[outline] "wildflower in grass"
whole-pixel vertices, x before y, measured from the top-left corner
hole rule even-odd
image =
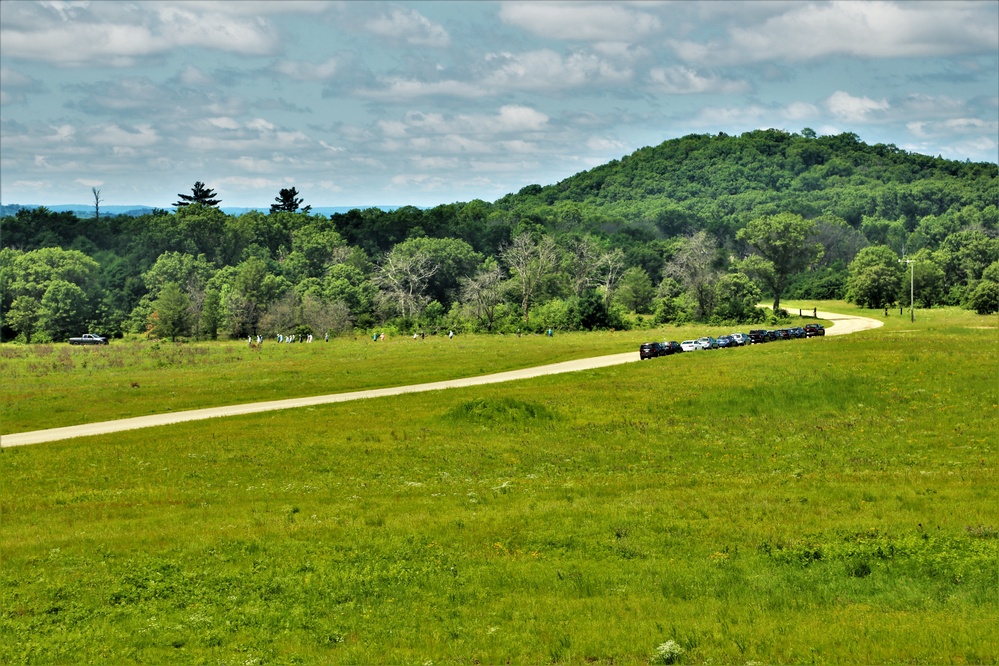
[[[657,647],[652,660],[653,664],[676,664],[685,651],[678,643],[673,640],[668,640]]]

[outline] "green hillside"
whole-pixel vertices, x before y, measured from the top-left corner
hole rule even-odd
[[[919,307],[956,304],[985,314],[999,309],[999,171],[996,164],[960,162],[910,153],[889,145],[867,145],[852,133],[829,136],[768,130],[733,136],[692,135],[648,148],[552,185],[530,185],[495,202],[470,201],[430,208],[368,209],[319,216],[303,208],[294,188],[280,192],[269,215],[256,210],[230,216],[207,201],[169,211],[82,219],[72,213],[22,209],[0,221],[3,339],[61,340],[89,328],[112,336],[148,333],[169,338],[340,333],[353,329],[493,331],[620,328],[689,320],[759,323],[768,317],[754,306],[762,298],[843,298],[876,309],[908,301],[911,288]]]
[[[852,133],[814,138],[775,130],[760,130],[734,137],[725,135],[692,135],[638,150],[633,154],[547,187],[529,186],[496,202],[503,209],[542,204],[554,206],[562,202],[577,202],[599,210],[605,215],[632,223],[646,223],[668,236],[704,229],[730,234],[755,217],[789,211],[806,217],[835,216],[858,228],[866,215],[893,221],[903,220],[914,229],[923,218],[970,206],[982,211],[992,206],[991,228],[995,228],[995,205],[999,196],[996,164],[960,162],[910,153],[891,145],[867,145]]]

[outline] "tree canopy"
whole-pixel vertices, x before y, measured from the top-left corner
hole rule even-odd
[[[544,330],[549,327],[618,327],[682,321],[759,321],[758,300],[849,298],[871,308],[900,299],[902,258],[912,259],[917,302],[923,307],[950,304],[988,311],[998,282],[988,268],[999,261],[999,169],[996,164],[961,162],[906,152],[890,145],[867,145],[852,133],[829,136],[764,129],[735,136],[691,135],[646,148],[554,184],[527,186],[492,203],[476,200],[427,208],[358,209],[326,216],[312,214],[294,187],[281,190],[271,210],[229,215],[218,207],[221,199],[201,181],[169,211],[157,210],[135,216],[102,214],[87,219],[42,208],[20,208],[0,219],[0,302],[3,340],[54,341],[83,331],[208,337],[303,330],[342,332],[353,326],[497,331]],[[166,312],[180,328],[164,329]]]

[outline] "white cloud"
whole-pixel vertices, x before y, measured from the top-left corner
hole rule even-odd
[[[13,187],[16,189],[22,189],[29,191],[47,189],[51,187],[51,183],[40,180],[18,180],[13,183]]]
[[[79,178],[72,181],[87,187],[99,187],[105,184],[103,180],[89,179],[83,178]]]
[[[229,161],[230,165],[237,171],[256,173],[271,173],[280,164],[285,160],[265,159],[249,156],[241,156]]]
[[[617,42],[630,43],[660,31],[662,27],[660,19],[654,15],[618,4],[587,2],[507,2],[502,5],[499,14],[503,22],[541,37],[574,41]]]
[[[658,67],[651,70],[649,75],[655,89],[661,92],[676,94],[707,93],[738,94],[749,92],[750,87],[747,82],[720,78],[716,76],[703,76],[695,70],[684,66],[673,66],[671,67]]]
[[[477,84],[451,80],[431,82],[397,79],[389,79],[384,82],[384,87],[380,89],[357,90],[359,96],[388,101],[395,101],[434,96],[443,96],[472,99],[484,97],[491,93]]]
[[[784,116],[789,120],[806,120],[817,117],[820,113],[819,108],[812,104],[798,101],[790,104],[785,108]]]
[[[36,80],[32,78],[6,66],[0,66],[0,106],[9,104],[26,102],[29,93],[39,92],[42,88],[41,84]]]
[[[33,79],[21,73],[6,66],[0,67],[0,85],[6,88],[13,87],[27,87],[35,84]]]
[[[622,151],[626,149],[624,142],[600,137],[592,137],[587,140],[587,148],[594,151],[604,153]]]
[[[245,55],[266,55],[274,52],[278,46],[276,31],[268,20],[259,16],[245,18],[210,10],[212,6],[199,3],[140,3],[133,5],[122,3],[88,3],[82,4],[51,3],[34,5],[0,28],[0,52],[4,56],[47,62],[64,66],[105,65],[128,66],[145,57],[167,53],[183,47],[197,47]]]
[[[185,85],[190,86],[207,86],[215,83],[213,77],[209,76],[196,66],[188,64],[183,69],[178,76],[178,80]]]
[[[564,57],[548,48],[524,53],[494,53],[486,56],[486,65],[494,68],[483,76],[482,85],[488,90],[530,90],[537,91],[562,90],[596,84],[623,84],[632,80],[633,72],[628,68],[619,68],[594,54],[578,52]]]
[[[228,176],[215,179],[214,182],[218,183],[218,187],[231,186],[235,189],[255,191],[275,189],[284,184],[284,180],[259,177]]]
[[[993,54],[999,46],[995,9],[992,3],[972,2],[869,2],[787,3],[787,11],[754,25],[739,24],[729,27],[727,38],[706,41],[680,40],[672,42],[677,53],[687,61],[720,64],[736,64],[774,60],[801,61],[838,55],[875,58],[946,56],[967,53]]]
[[[451,170],[459,168],[461,163],[460,160],[454,157],[434,156],[429,157],[421,156],[417,156],[411,160],[412,165],[422,170],[430,171],[443,170]]]
[[[155,129],[148,124],[131,127],[122,127],[116,124],[94,127],[90,129],[88,139],[92,144],[107,145],[120,148],[137,148],[150,146],[159,142],[160,138]]]
[[[745,131],[756,128],[783,128],[786,124],[816,119],[822,114],[821,109],[808,103],[797,101],[786,105],[769,105],[753,104],[724,107],[705,107],[699,110],[691,122],[692,126],[703,127],[725,131]]]
[[[545,114],[530,107],[515,105],[502,106],[496,114],[459,114],[452,116],[436,113],[408,112],[402,121],[383,121],[378,124],[387,139],[407,139],[411,141],[430,140],[421,137],[433,137],[446,135],[450,146],[463,146],[470,149],[468,136],[483,137],[545,131],[550,118]],[[491,150],[487,144],[478,144],[477,150]]]
[[[206,118],[207,122],[216,127],[221,129],[234,130],[240,128],[240,124],[233,117],[215,117],[213,118]]]
[[[835,91],[825,102],[826,108],[837,117],[850,122],[867,122],[875,112],[885,112],[889,110],[890,106],[887,100],[873,100],[867,97],[855,97],[843,91]]]
[[[916,137],[925,138],[962,137],[962,139],[971,135],[984,138],[993,137],[999,134],[999,120],[992,119],[986,120],[980,118],[958,117],[935,120],[921,120],[911,121],[906,124],[906,128]]]
[[[432,22],[415,10],[396,7],[387,14],[382,14],[378,17],[368,21],[365,26],[369,31],[377,35],[403,40],[407,43],[416,46],[447,47],[450,43],[450,38],[446,30],[440,25]]]
[[[336,59],[332,58],[317,64],[285,60],[279,61],[272,66],[273,71],[299,81],[325,81],[334,77],[338,70],[338,63]]]
[[[634,72],[629,68],[620,68],[595,54],[578,52],[563,56],[548,48],[524,53],[488,53],[479,65],[475,80],[470,82],[456,80],[424,81],[397,78],[385,80],[382,88],[359,91],[360,96],[389,101],[434,96],[445,96],[469,99],[497,96],[513,91],[550,93],[589,86],[623,85],[632,82]]]
[[[269,132],[274,130],[275,126],[267,120],[261,118],[257,118],[248,122],[246,126],[250,129],[257,130],[263,132]]]

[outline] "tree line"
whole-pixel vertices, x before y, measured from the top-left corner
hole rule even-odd
[[[753,323],[767,316],[755,305],[766,297],[778,311],[782,298],[841,299],[880,309],[908,299],[911,280],[918,306],[959,305],[987,314],[999,308],[999,179],[996,164],[947,161],[862,142],[853,134],[824,137],[767,130],[735,137],[696,135],[663,143],[549,186],[530,185],[493,203],[478,200],[429,208],[369,209],[328,216],[313,215],[296,188],[281,189],[269,211],[227,215],[218,208],[221,198],[202,181],[178,198],[173,211],[159,210],[138,217],[99,215],[89,219],[43,209],[22,209],[0,221],[0,280],[3,340],[61,340],[88,330],[109,335],[150,334],[168,338],[339,333],[379,327],[402,331],[447,329],[493,332],[619,328],[689,321]]]

